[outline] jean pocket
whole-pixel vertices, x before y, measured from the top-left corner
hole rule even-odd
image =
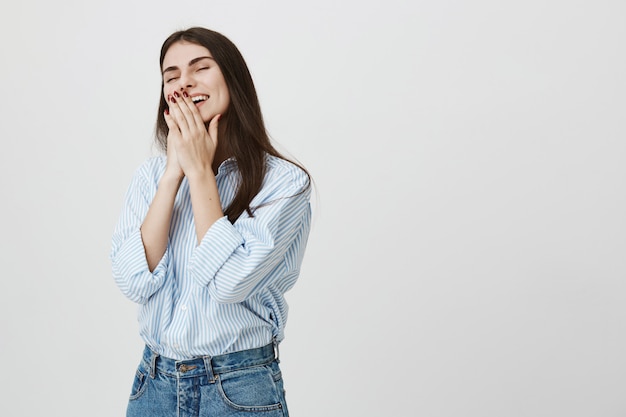
[[[144,366],[140,365],[136,371],[135,378],[134,376],[133,384],[131,389],[130,400],[134,400],[139,398],[144,393],[146,385],[147,385],[148,373]]]
[[[269,411],[282,409],[280,390],[276,381],[275,374],[269,366],[258,366],[251,368],[224,373],[220,375],[217,382],[217,386],[220,394],[226,405],[233,409],[240,411]]]

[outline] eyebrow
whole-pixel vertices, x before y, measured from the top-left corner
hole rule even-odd
[[[215,61],[212,57],[208,56],[202,56],[193,59],[189,61],[188,66],[191,66],[204,59],[209,59]],[[163,75],[167,72],[178,70],[180,69],[176,66],[170,66],[163,70],[162,73]]]

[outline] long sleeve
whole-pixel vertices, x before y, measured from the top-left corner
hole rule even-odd
[[[295,165],[280,158],[268,155],[266,171],[262,187],[251,203],[253,216],[244,213],[232,225],[225,216],[218,220],[209,228],[198,245],[189,183],[186,177],[181,183],[174,202],[166,251],[153,272],[149,271],[140,229],[155,195],[166,165],[165,157],[149,158],[136,172],[127,191],[120,219],[114,231],[111,258],[114,278],[121,291],[131,300],[139,304],[138,317],[141,335],[146,344],[163,356],[179,359],[238,351],[263,346],[273,339],[282,340],[288,315],[288,306],[284,294],[295,285],[298,278],[311,226],[310,187],[308,174]],[[222,207],[228,207],[237,192],[240,174],[236,161],[229,158],[220,165],[216,178]]]
[[[277,170],[267,175],[264,187],[251,206],[260,206],[251,217],[245,213],[232,225],[225,216],[213,224],[194,251],[189,261],[189,272],[199,285],[207,287],[212,298],[218,303],[236,303],[241,302],[276,280],[285,279],[298,274],[302,256],[310,228],[310,196],[309,177],[301,170],[295,167],[288,170]]]
[[[112,243],[111,258],[113,274],[115,280],[122,293],[132,301],[143,304],[162,286],[165,279],[169,262],[169,247],[153,272],[150,272],[146,258],[140,229],[156,190],[156,181],[152,186],[148,178],[149,168],[157,168],[159,160],[155,158],[150,160],[136,171],[126,194],[123,210],[113,235]]]

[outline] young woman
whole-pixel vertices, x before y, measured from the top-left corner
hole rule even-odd
[[[310,177],[303,168],[282,156],[269,142],[253,82],[245,62],[235,45],[222,35],[204,28],[192,28],[171,35],[163,44],[160,57],[162,89],[156,129],[157,142],[165,152],[164,156],[148,159],[136,172],[129,187],[121,217],[114,233],[111,257],[114,277],[121,291],[131,300],[140,304],[139,317],[140,333],[146,345],[132,388],[126,416],[288,416],[276,346],[283,339],[287,313],[284,293],[293,286],[298,276],[310,227]]]

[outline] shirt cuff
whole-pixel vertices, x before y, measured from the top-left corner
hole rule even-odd
[[[169,247],[166,251],[154,270],[150,273],[146,257],[140,230],[136,230],[128,236],[127,240],[120,247],[113,264],[116,280],[123,293],[131,300],[140,303],[145,303],[151,295],[155,293],[163,284],[169,264]]]
[[[241,235],[230,222],[226,216],[224,216],[216,221],[209,229],[199,244],[195,249],[189,261],[189,271],[196,280],[200,286],[207,286],[213,279],[221,267],[233,253],[236,249],[244,243],[244,239]]]

